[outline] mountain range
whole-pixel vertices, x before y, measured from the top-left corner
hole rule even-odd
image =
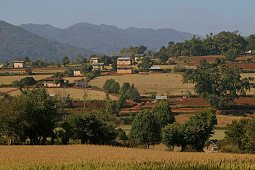
[[[14,58],[23,58],[26,56],[30,57],[30,59],[46,59],[50,61],[62,60],[63,56],[76,57],[79,55],[88,56],[94,52],[80,48],[74,47],[70,45],[43,38],[35,34],[21,28],[22,27],[15,26],[3,21],[0,21],[0,61],[9,61]]]
[[[119,52],[121,48],[125,47],[134,46],[144,45],[151,49],[152,48],[157,50],[163,45],[167,45],[169,41],[180,42],[187,40],[192,38],[193,34],[185,32],[177,31],[173,29],[165,28],[167,29],[156,29],[158,30],[150,29],[136,28],[132,27],[127,29],[122,29],[115,26],[100,24],[102,25],[97,25],[86,23],[79,23],[72,26],[63,29],[54,27],[48,24],[44,25],[36,24],[28,24],[20,25],[20,27],[26,30],[36,34],[44,38],[63,43],[69,44],[73,46],[90,50],[100,54],[106,54],[110,55],[114,52]]]

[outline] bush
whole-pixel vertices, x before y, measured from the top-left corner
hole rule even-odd
[[[120,89],[120,86],[118,82],[117,82],[113,79],[109,79],[108,81],[107,79],[103,87],[104,90],[110,93],[114,93],[118,94]]]

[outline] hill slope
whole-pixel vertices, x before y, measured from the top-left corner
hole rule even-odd
[[[180,42],[192,38],[193,34],[174,30],[175,29],[160,29],[156,30],[152,29],[146,29],[134,28],[122,29],[115,26],[109,25],[97,25],[85,23],[80,23],[64,29],[56,28],[50,25],[29,24],[21,25],[20,27],[43,37],[60,42],[65,43],[82,48],[88,49],[100,53],[111,54],[119,50],[124,47],[133,46],[144,45],[150,48],[158,49],[163,45],[167,45],[168,41]]]
[[[0,21],[0,60],[4,61],[8,61],[14,57],[14,56],[19,57],[23,57],[28,56],[32,59],[40,59],[57,60],[61,60],[63,56],[68,56],[73,57],[80,54],[86,56],[92,53],[90,51],[79,48],[73,47],[69,45],[63,44],[42,38],[41,37],[23,29],[12,25],[3,21]]]

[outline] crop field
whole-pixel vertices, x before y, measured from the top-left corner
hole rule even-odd
[[[93,86],[96,86],[102,89],[104,84],[107,79],[114,79],[122,85],[124,82],[128,82],[135,85],[141,94],[146,95],[150,93],[151,92],[156,92],[160,95],[162,94],[166,94],[168,91],[171,95],[175,95],[184,94],[188,90],[192,92],[193,92],[193,85],[191,84],[183,84],[182,81],[182,74],[178,73],[165,73],[161,74],[152,74],[146,75],[132,74],[128,75],[108,76],[104,76],[98,77],[92,80],[89,84]]]
[[[31,68],[33,73],[50,73],[59,72],[63,72],[68,68],[64,67],[44,67],[40,68]],[[4,72],[13,73],[23,73],[25,72],[25,68],[16,68],[14,69],[0,69],[1,74],[2,73]]]
[[[236,154],[214,153],[190,153],[172,152],[159,150],[143,149],[125,148],[106,146],[84,145],[70,145],[66,146],[0,146],[0,168],[3,169],[74,169],[202,169],[255,169],[255,155],[247,154]]]
[[[0,84],[10,84],[14,81],[16,80],[20,80],[25,77],[34,77],[35,80],[39,80],[44,79],[48,77],[50,77],[53,75],[31,75],[29,76],[0,76]]]
[[[157,95],[166,94],[167,92],[171,95],[181,95],[186,94],[188,90],[189,91],[194,94],[193,85],[194,84],[183,84],[182,81],[182,74],[180,73],[175,73],[171,72],[173,73],[152,74],[145,75],[135,74],[126,75],[106,76],[101,76],[96,78],[89,82],[90,85],[100,87],[98,88],[103,88],[104,82],[108,79],[113,79],[120,83],[121,86],[124,82],[128,82],[135,85],[141,94],[146,95],[147,95],[152,92],[156,92],[159,94]],[[255,73],[245,73],[247,74],[242,74],[244,78],[245,77],[255,77]],[[255,89],[251,89],[252,90],[246,93],[254,95],[255,93]]]
[[[49,94],[53,94],[61,96],[67,97],[67,95],[71,95],[69,96],[74,99],[78,99],[83,100],[84,91],[83,89],[69,88],[47,88],[47,92],[48,90]],[[88,100],[101,100],[105,99],[106,96],[104,92],[100,91],[93,90],[87,89],[86,92],[88,96],[87,97]],[[110,95],[110,98],[113,99],[117,99],[117,97]]]

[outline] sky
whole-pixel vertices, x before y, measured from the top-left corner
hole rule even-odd
[[[255,16],[255,0],[0,0],[0,19],[15,25],[31,23],[40,24],[49,24],[61,28],[65,28],[74,24],[82,22],[96,24],[114,25],[121,28],[137,27],[140,28],[151,28],[156,29],[169,28],[201,35],[203,36],[211,32],[216,33],[223,31],[233,31],[237,30],[243,35],[255,34],[255,24],[254,20]]]

